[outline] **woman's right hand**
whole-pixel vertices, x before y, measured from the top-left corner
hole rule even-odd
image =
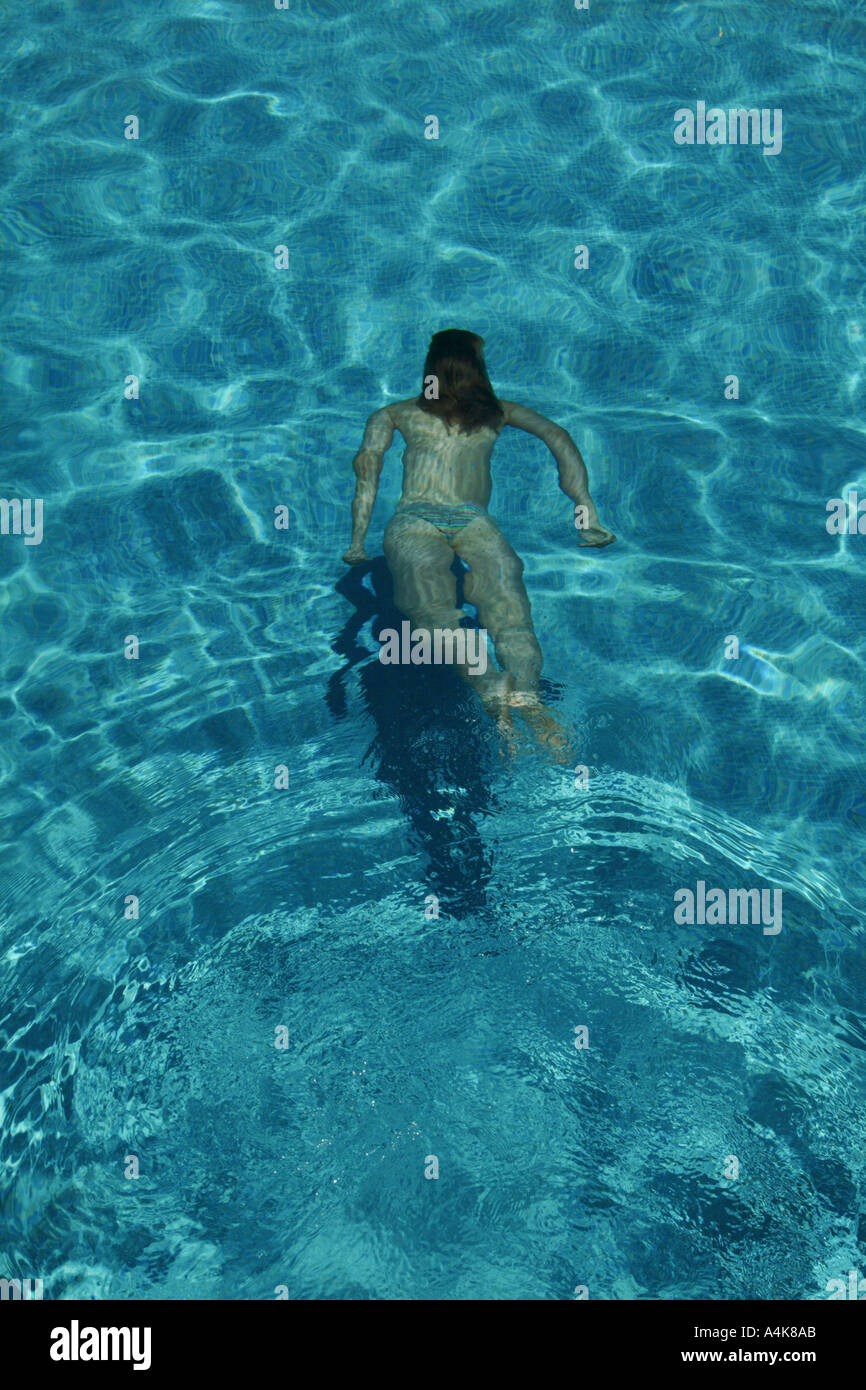
[[[355,547],[351,546],[342,557],[343,562],[349,565],[355,565],[369,562],[370,558],[366,553],[362,547]]]

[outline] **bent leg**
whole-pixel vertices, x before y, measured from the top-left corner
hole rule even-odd
[[[454,633],[454,640],[447,647],[455,657],[462,651],[465,655],[466,630],[461,624],[466,615],[457,605],[457,581],[452,569],[454,554],[451,543],[435,526],[421,518],[398,515],[389,522],[385,532],[383,546],[394,583],[394,605],[409,617],[414,629],[433,633],[437,631]],[[452,663],[462,678],[482,696],[491,678],[477,672],[478,668],[456,659]]]
[[[420,518],[403,517],[398,514],[389,523],[385,530],[383,546],[394,583],[394,601],[396,607],[421,626],[421,618],[428,619],[433,626],[454,627],[465,614],[456,605],[456,578],[451,572],[453,552],[445,536],[432,524]]]
[[[471,569],[464,582],[465,598],[477,607],[480,625],[487,630],[494,644],[497,658],[503,670],[512,677],[515,691],[536,693],[544,659],[533,627],[529,600],[522,580],[523,562],[490,518],[485,516],[471,522],[456,535],[453,548]]]
[[[571,734],[544,705],[537,693],[543,657],[532,623],[529,601],[522,580],[523,562],[488,516],[472,522],[459,532],[454,543],[456,551],[471,567],[465,579],[465,596],[478,607],[479,620],[493,639],[497,657],[506,674],[504,678],[511,687],[504,710],[498,717],[502,731],[511,740],[513,729],[511,716],[513,708],[529,726],[540,743],[557,763],[566,764],[572,759]]]

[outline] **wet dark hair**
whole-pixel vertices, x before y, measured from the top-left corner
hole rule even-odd
[[[423,370],[424,380],[434,375],[438,382],[438,399],[427,399],[424,394],[424,382],[417,401],[421,409],[438,416],[447,424],[458,423],[462,432],[469,433],[486,426],[499,430],[504,422],[504,412],[494,392],[480,351],[485,341],[478,335],[464,330],[452,329],[435,333],[430,342]]]

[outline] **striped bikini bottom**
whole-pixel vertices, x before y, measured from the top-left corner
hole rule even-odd
[[[471,521],[487,515],[485,509],[475,504],[445,504],[421,501],[400,502],[396,515],[403,516],[408,515],[418,517],[427,521],[433,525],[450,540]]]

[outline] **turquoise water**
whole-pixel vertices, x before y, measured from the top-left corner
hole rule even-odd
[[[42,544],[0,535],[0,875],[1,1276],[42,1277],[47,1298],[294,1298],[507,1299],[697,1299],[826,1297],[826,1281],[866,1267],[864,864],[866,821],[863,537],[827,534],[826,501],[866,487],[864,436],[866,9],[849,1],[778,3],[481,3],[294,3],[286,13],[252,0],[29,3],[2,18],[2,496],[45,499]],[[371,410],[417,391],[429,333],[457,325],[482,333],[494,388],[563,423],[584,452],[601,518],[620,538],[605,552],[579,549],[550,455],[530,436],[507,430],[495,449],[493,512],[522,558],[554,708],[575,727],[589,783],[531,751],[504,762],[492,726],[447,672],[382,667],[374,634],[393,612],[384,568],[346,572],[352,458]],[[783,151],[674,144],[674,110],[699,102],[784,110]],[[782,890],[784,929],[675,923],[674,892],[697,885]],[[399,488],[399,449],[388,456],[368,547],[376,556]]]

